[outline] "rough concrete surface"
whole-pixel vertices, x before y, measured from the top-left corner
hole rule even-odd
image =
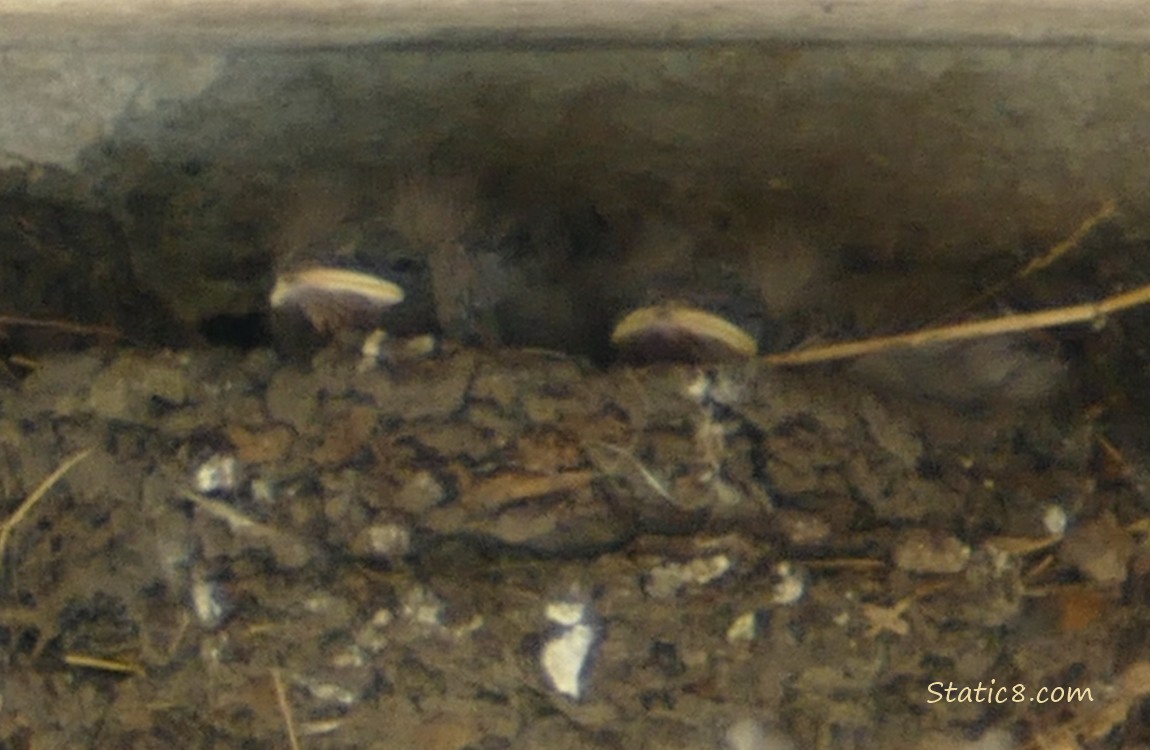
[[[739,269],[779,308],[788,308],[803,280],[836,274],[844,265],[895,268],[908,262],[942,269],[942,275],[994,255],[1004,262],[1049,247],[1107,200],[1116,200],[1131,234],[1145,234],[1147,172],[1136,157],[1149,139],[1144,50],[1090,45],[990,47],[792,43],[657,49],[391,49],[373,46],[321,51],[113,52],[6,51],[0,74],[0,153],[25,176],[9,176],[14,189],[43,201],[75,201],[117,217],[128,237],[107,253],[129,255],[141,281],[184,322],[252,311],[261,303],[267,270],[298,244],[316,245],[350,214],[383,213],[405,175],[430,171],[472,177],[484,185],[482,198],[503,214],[598,215],[617,239],[612,256],[641,256],[659,224],[689,235],[702,253]],[[316,213],[304,240],[282,236],[286,216]],[[215,226],[192,234],[181,229],[185,217],[207,213]],[[237,289],[206,288],[221,274]],[[312,250],[329,260],[336,248]]]

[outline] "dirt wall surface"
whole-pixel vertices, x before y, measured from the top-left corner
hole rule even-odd
[[[269,351],[148,354],[114,349],[48,358],[4,399],[2,450],[6,498],[27,496],[66,454],[89,450],[13,534],[5,552],[3,736],[12,747],[112,746],[280,747],[287,737],[272,683],[282,681],[304,747],[719,747],[746,734],[800,747],[1041,747],[1059,732],[1084,735],[1083,747],[1136,747],[1147,738],[1136,707],[1147,689],[1136,658],[1145,651],[1142,495],[1122,484],[1102,488],[1091,462],[1094,430],[1012,410],[961,417],[948,407],[886,399],[840,376],[766,372],[756,365],[599,371],[561,355],[448,350],[424,360],[366,370],[354,351],[326,350],[309,370],[280,364]],[[934,682],[973,688],[992,679],[1032,698],[1042,687],[1090,687],[1095,703],[932,702]],[[577,626],[592,635],[587,661],[551,645]],[[578,608],[577,625],[551,614],[559,605]]]
[[[1144,9],[1131,3],[996,5],[951,2],[717,3],[685,18],[676,3],[589,3],[576,25],[559,3],[526,3],[504,24],[493,3],[312,5],[153,3],[20,5],[0,3],[0,750],[63,747],[533,748],[1130,750],[1150,745],[1146,538],[1150,534],[1147,313],[1141,307],[1067,326],[789,369],[761,354],[1104,299],[1150,284],[1144,153],[1148,141]],[[642,305],[720,315],[741,352],[730,361],[673,363],[611,344],[620,318]],[[298,281],[318,269],[376,296],[306,297]]]
[[[1145,236],[1145,171],[1128,154],[1146,141],[1144,53],[1137,47],[953,46],[746,43],[692,48],[435,49],[397,50],[382,45],[334,50],[129,53],[8,50],[0,74],[0,146],[13,166],[4,181],[13,197],[14,251],[48,259],[15,263],[50,276],[62,265],[92,263],[90,252],[63,260],[74,238],[57,226],[38,230],[41,215],[75,206],[90,213],[72,232],[105,233],[97,245],[121,308],[144,304],[153,315],[90,306],[89,319],[113,320],[134,335],[168,344],[216,320],[262,314],[273,274],[292,263],[355,263],[385,272],[418,271],[421,251],[387,237],[405,179],[426,174],[477,181],[487,245],[509,246],[524,285],[549,291],[544,301],[512,294],[508,319],[541,318],[552,328],[529,343],[567,350],[564,338],[601,338],[605,324],[571,308],[583,305],[612,315],[643,300],[651,279],[714,296],[732,284],[767,307],[781,346],[830,328],[884,307],[875,297],[910,295],[908,316],[886,324],[905,327],[939,316],[989,276],[1002,275],[1063,237],[1110,199],[1119,203],[1131,242]],[[12,272],[0,278],[11,309],[32,312],[44,307],[43,295]],[[70,298],[88,294],[85,275],[71,274]]]

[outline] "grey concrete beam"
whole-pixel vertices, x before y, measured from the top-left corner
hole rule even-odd
[[[128,44],[148,47],[177,45],[272,46],[344,45],[385,42],[404,43],[473,40],[535,42],[562,40],[618,40],[657,43],[709,40],[781,40],[963,42],[1052,42],[1085,41],[1119,44],[1150,42],[1150,6],[1139,0],[753,0],[696,1],[690,0],[369,0],[242,0],[235,2],[209,0],[0,0],[0,45],[119,47]]]

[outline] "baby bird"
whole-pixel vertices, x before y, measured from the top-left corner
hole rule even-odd
[[[372,181],[345,174],[303,176],[290,185],[277,238],[276,279],[269,296],[273,338],[281,352],[295,358],[305,358],[326,340],[345,331],[362,332],[382,327],[394,335],[410,335],[434,329],[435,323],[430,301],[428,261],[416,252],[404,238],[376,215]]]
[[[765,314],[759,296],[729,255],[673,222],[656,219],[607,219],[589,202],[553,190],[551,200],[532,203],[519,192],[466,173],[443,175],[422,173],[397,179],[381,190],[377,181],[327,177],[299,181],[281,234],[282,270],[269,300],[279,319],[297,318],[296,330],[280,339],[316,340],[344,328],[384,328],[394,336],[432,333],[471,346],[551,349],[607,362],[618,356],[636,363],[667,360],[705,362],[756,355]]]

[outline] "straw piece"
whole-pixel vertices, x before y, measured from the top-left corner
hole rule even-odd
[[[865,339],[765,356],[764,363],[774,366],[793,366],[847,359],[896,349],[915,348],[939,343],[973,339],[1079,323],[1104,324],[1107,316],[1115,312],[1150,303],[1150,284],[1124,293],[1117,294],[1099,301],[1026,313],[1008,315],[994,319],[923,329],[909,333]]]
[[[58,481],[72,468],[90,454],[91,449],[86,449],[75,454],[67,459],[33,491],[7,519],[0,524],[0,572],[3,568],[3,559],[10,536],[15,526],[23,520],[33,508]]]

